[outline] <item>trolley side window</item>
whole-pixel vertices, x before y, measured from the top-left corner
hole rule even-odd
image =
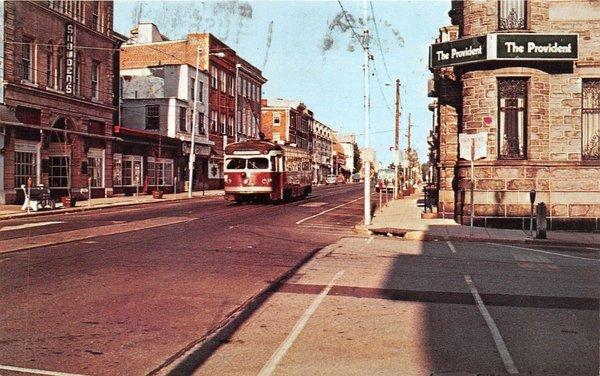
[[[247,168],[249,169],[253,169],[262,170],[269,169],[269,160],[266,158],[249,158],[247,164]]]
[[[232,158],[227,160],[226,169],[231,170],[242,170],[246,168],[246,159],[242,158]]]

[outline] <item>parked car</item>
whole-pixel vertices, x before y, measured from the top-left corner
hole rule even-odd
[[[327,176],[325,181],[326,185],[337,184],[337,180],[336,175],[335,175],[332,174]]]

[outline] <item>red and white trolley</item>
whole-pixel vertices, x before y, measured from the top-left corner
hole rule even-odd
[[[230,201],[242,202],[262,198],[269,199],[273,201],[286,200],[302,196],[307,196],[312,190],[312,170],[310,160],[310,156],[306,150],[287,145],[282,145],[260,140],[250,140],[230,144],[225,149],[224,172],[224,182],[225,198]]]

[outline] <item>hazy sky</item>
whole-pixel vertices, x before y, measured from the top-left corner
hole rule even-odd
[[[236,50],[238,54],[262,70],[268,81],[263,87],[263,98],[280,98],[302,100],[313,112],[318,120],[344,133],[356,133],[360,145],[364,145],[363,78],[363,51],[349,24],[355,25],[354,31],[362,36],[363,1],[322,1],[238,1],[216,2],[115,0],[115,30],[125,35],[138,20],[157,24],[161,33],[172,39],[182,39],[189,32],[210,32]],[[417,149],[421,160],[426,160],[426,138],[431,127],[431,112],[426,108],[432,99],[426,96],[427,79],[431,76],[427,68],[429,46],[437,36],[439,27],[449,24],[450,0],[425,1],[372,1],[368,7],[369,14],[370,46],[373,56],[370,85],[371,99],[371,146],[376,149],[378,159],[386,164],[392,159],[389,149],[393,144],[395,81],[398,77],[402,82],[401,98],[402,112],[401,121],[402,135],[406,134],[409,111],[413,120],[413,147]],[[401,137],[402,148],[406,148],[406,137]]]

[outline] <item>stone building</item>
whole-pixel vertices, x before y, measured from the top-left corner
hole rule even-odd
[[[479,225],[526,228],[530,211],[530,190],[536,190],[536,203],[544,202],[548,206],[549,225],[551,229],[600,230],[600,3],[593,1],[531,0],[466,0],[453,2],[450,11],[451,25],[440,28],[440,37],[430,48],[430,68],[435,76],[430,95],[437,98],[433,144],[436,149],[436,183],[439,189],[439,214],[467,223],[470,212],[470,162],[460,157],[470,158],[468,147],[459,155],[459,134],[485,133],[480,151],[485,157],[474,162],[474,222]]]
[[[0,203],[15,203],[23,201],[23,191],[19,188],[30,181],[33,185],[41,184],[50,187],[53,196],[88,197],[90,184],[92,197],[112,196],[112,132],[117,110],[115,91],[118,74],[119,47],[123,39],[112,30],[113,1],[1,1],[0,6],[0,28],[2,36],[3,62],[0,75],[3,83],[0,87],[1,120],[0,129]]]

